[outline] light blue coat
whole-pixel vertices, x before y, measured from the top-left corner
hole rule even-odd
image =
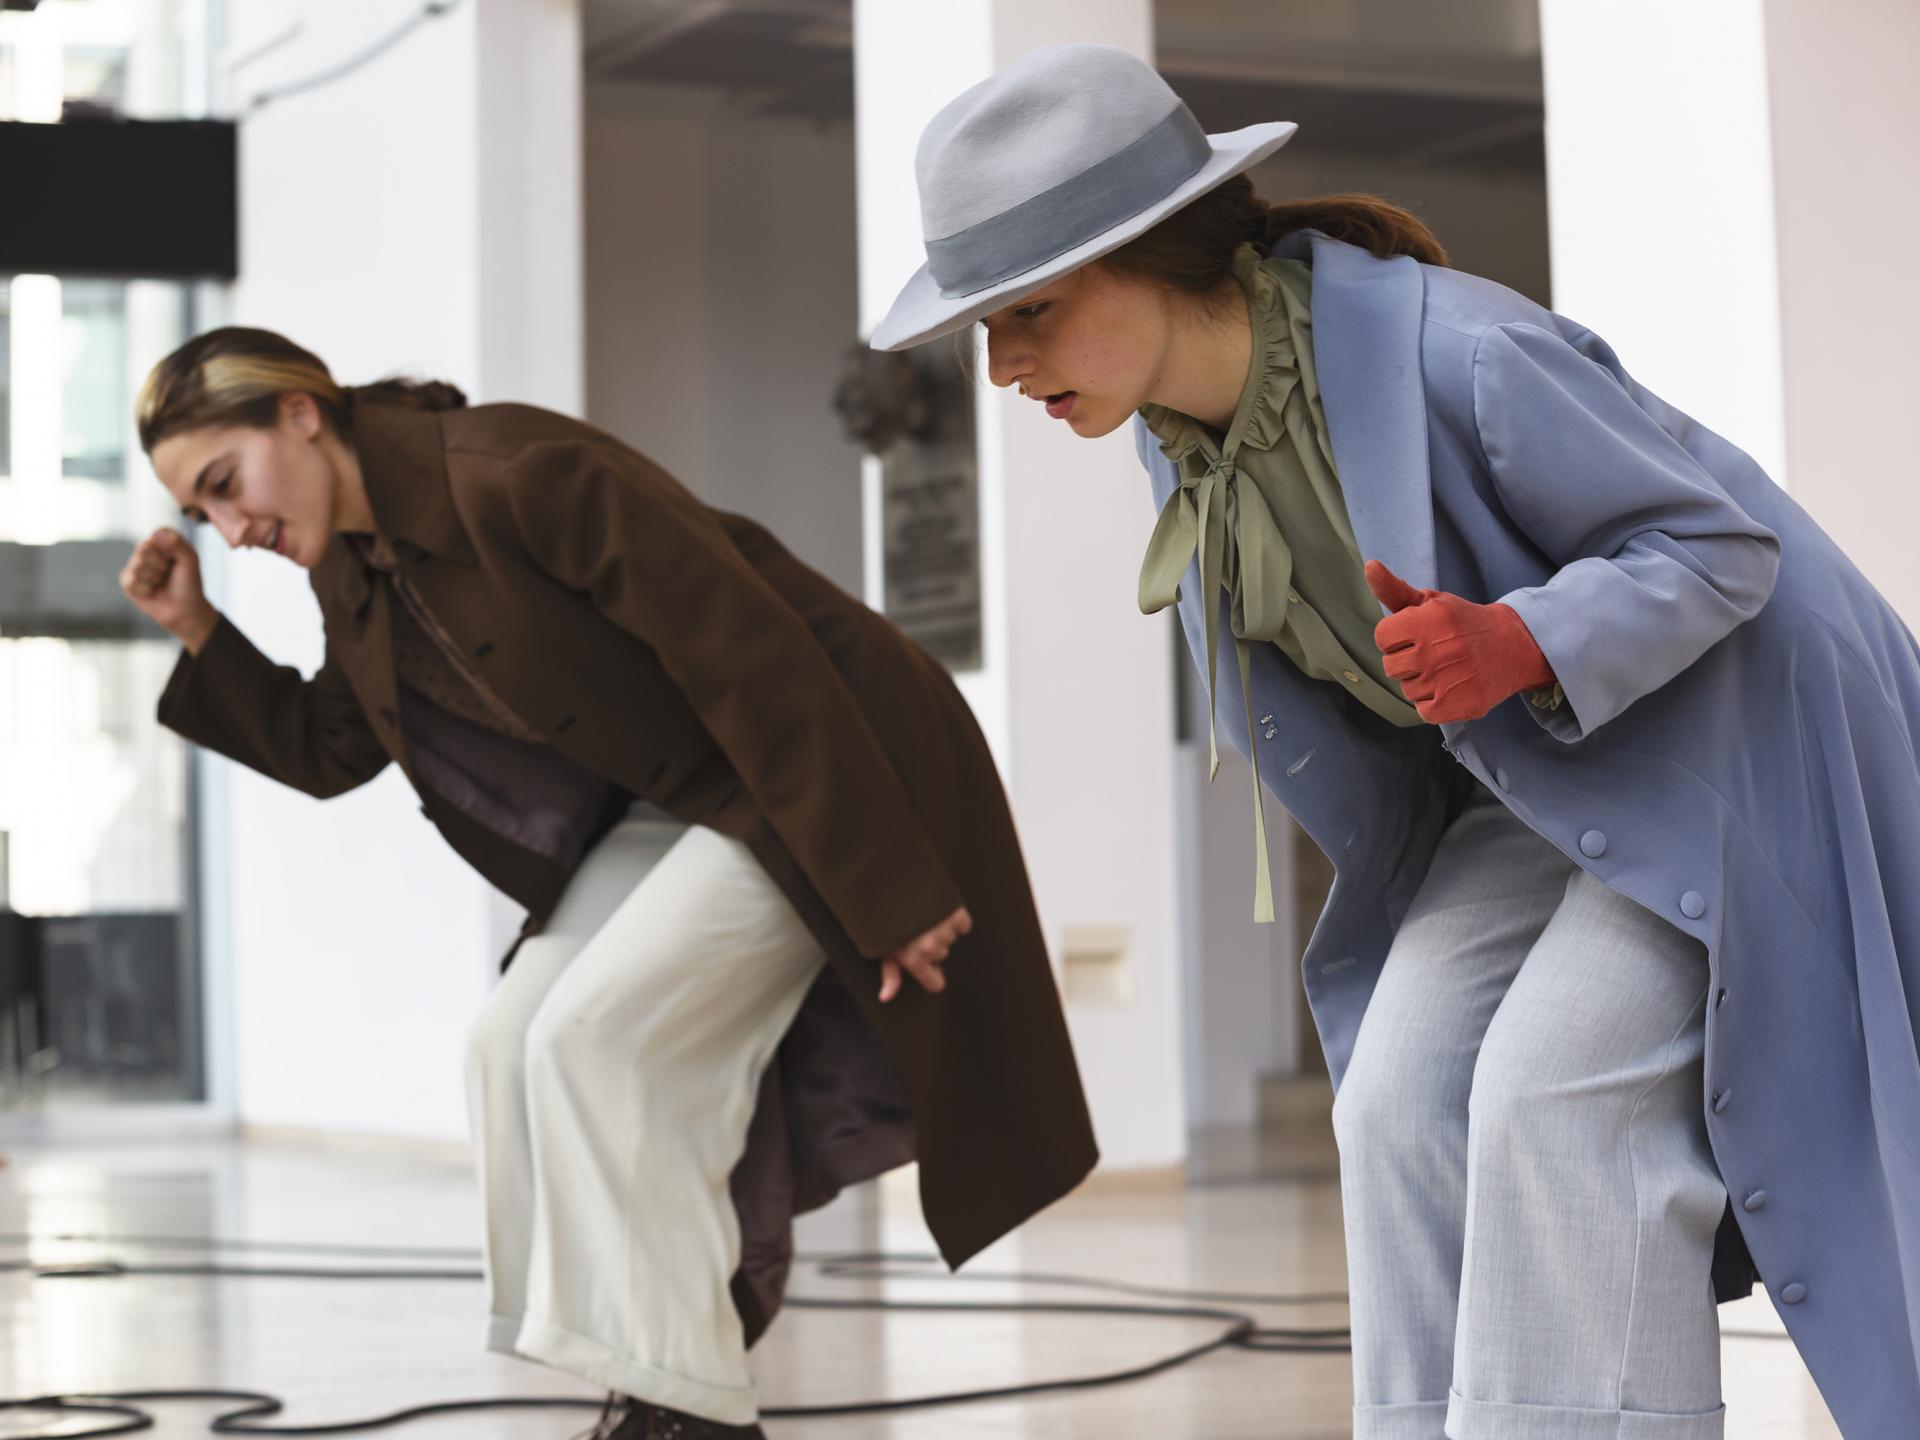
[[[1336,1088],[1394,931],[1422,880],[1444,827],[1446,750],[1571,860],[1707,945],[1711,970],[1703,1103],[1711,1143],[1750,1253],[1845,1435],[1869,1440],[1920,1435],[1920,767],[1920,649],[1892,610],[1817,525],[1747,455],[1636,384],[1598,336],[1492,282],[1309,235],[1289,243],[1313,264],[1315,352],[1339,475],[1361,550],[1412,582],[1516,608],[1564,684],[1568,705],[1550,713],[1514,698],[1475,722],[1397,730],[1291,666],[1274,646],[1255,646],[1252,686],[1262,773],[1274,794],[1335,863],[1335,885],[1302,963],[1306,989]],[[1246,751],[1236,670],[1220,666],[1219,727]],[[1179,481],[1139,422],[1135,439],[1161,505]],[[1179,607],[1190,644],[1201,652],[1200,583],[1190,572]]]

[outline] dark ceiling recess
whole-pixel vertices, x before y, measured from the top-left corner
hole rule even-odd
[[[58,123],[0,122],[0,272],[167,279],[232,279],[237,273],[237,129],[232,123],[208,121],[152,122],[113,120]]]
[[[0,0],[0,10],[7,10],[30,11],[36,8],[40,0]]]
[[[1537,58],[1520,45],[1488,43],[1445,64],[1377,41],[1319,60],[1295,54],[1283,65],[1255,54],[1219,53],[1221,36],[1174,10],[1177,34],[1162,35],[1158,63],[1165,77],[1207,130],[1218,132],[1283,117],[1298,122],[1315,149],[1392,163],[1538,173],[1544,166],[1543,109]],[[655,0],[642,8],[617,0],[587,0],[609,18],[603,34],[587,46],[587,69],[601,82],[719,92],[748,113],[833,123],[852,119],[854,106],[851,6],[844,0]],[[631,9],[632,23],[613,23]],[[1496,11],[1503,0],[1479,0]]]

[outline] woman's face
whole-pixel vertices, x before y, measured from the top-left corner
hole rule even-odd
[[[278,418],[271,427],[213,426],[172,434],[155,445],[150,458],[157,474],[190,521],[209,521],[232,549],[250,547],[271,550],[308,569],[317,564],[333,534],[340,473],[325,440],[330,434],[313,397],[292,392],[282,397]]]
[[[1127,421],[1148,400],[1166,362],[1174,321],[1172,298],[1166,290],[1127,278],[1095,261],[985,318],[991,381],[998,386],[1018,385],[1082,437],[1091,438],[1109,433]]]

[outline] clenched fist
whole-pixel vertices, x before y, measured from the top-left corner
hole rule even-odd
[[[190,652],[197,654],[218,623],[219,614],[205,596],[197,553],[184,535],[171,528],[161,528],[139,543],[119,577],[122,590],[137,608],[179,639]]]

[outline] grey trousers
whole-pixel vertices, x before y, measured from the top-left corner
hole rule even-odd
[[[1588,875],[1480,788],[1448,832],[1391,949],[1334,1104],[1349,1263],[1357,1440],[1717,1440],[1723,1433],[1717,1315],[1710,1275],[1714,1238],[1727,1196],[1707,1142],[1702,1087],[1707,966],[1704,946]]]

